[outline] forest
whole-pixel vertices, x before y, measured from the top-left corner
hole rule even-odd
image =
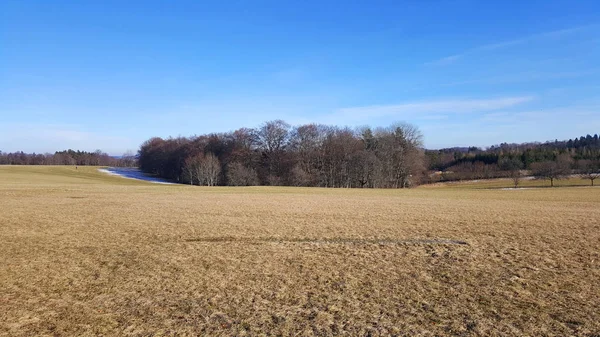
[[[226,185],[237,186],[260,185],[285,185],[292,186],[398,188],[411,186],[419,183],[426,172],[421,132],[413,125],[402,123],[383,128],[372,129],[367,127],[356,130],[348,128],[310,124],[293,127],[281,120],[267,122],[255,129],[242,128],[232,132],[166,139],[152,138],[142,144],[138,154],[139,168],[145,172],[183,183],[203,185]]]
[[[445,181],[452,180],[466,180],[505,177],[509,177],[514,174],[515,170],[526,170],[534,176],[541,176],[544,167],[555,166],[562,176],[572,173],[586,174],[586,172],[594,173],[600,170],[600,140],[596,133],[594,136],[589,135],[563,141],[556,140],[551,142],[539,143],[508,144],[504,143],[484,149],[475,147],[461,148],[451,148],[436,150],[426,150],[428,169],[433,173],[429,176],[433,180]]]
[[[151,138],[142,145],[138,154],[139,167],[145,172],[182,183],[202,185],[229,185],[233,186],[262,185],[312,186],[321,187],[400,188],[443,181],[482,179],[507,177],[515,180],[515,186],[523,175],[532,175],[552,182],[576,173],[594,181],[600,169],[600,142],[597,135],[544,143],[502,144],[483,149],[475,147],[429,150],[423,149],[423,138],[418,128],[409,124],[401,123],[379,128],[361,127],[356,129],[312,124],[293,127],[281,120],[265,122],[257,129],[242,128],[228,133],[215,133],[201,136],[170,138]]]
[[[312,124],[292,126],[280,119],[264,123],[256,128],[243,128],[230,132],[171,138],[153,137],[144,142],[136,155],[130,152],[118,157],[111,156],[99,150],[92,152],[68,150],[52,154],[0,153],[0,165],[82,165],[139,167],[143,172],[180,183],[211,186],[220,185],[238,186],[267,185],[362,188],[401,188],[436,182],[495,178],[513,178],[516,186],[521,176],[528,175],[550,180],[552,185],[554,181],[576,173],[594,182],[600,171],[600,142],[598,134],[560,141],[513,144],[504,143],[483,149],[478,147],[450,148],[432,150],[423,148],[423,136],[416,126],[401,122],[387,127],[368,127],[352,128]]]
[[[111,156],[99,150],[94,152],[78,151],[70,150],[58,151],[53,154],[48,153],[44,154],[38,154],[34,153],[30,154],[22,152],[5,153],[0,150],[0,165],[53,165],[106,166],[131,167],[137,166],[137,161],[135,155],[130,152],[118,157]]]

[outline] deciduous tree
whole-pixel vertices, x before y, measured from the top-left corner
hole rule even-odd
[[[531,168],[532,173],[536,178],[550,180],[551,186],[552,188],[554,185],[554,181],[562,179],[568,176],[571,172],[570,165],[570,159],[565,156],[559,156],[556,160],[552,161],[546,161],[532,164]]]
[[[578,162],[578,170],[581,178],[591,180],[591,186],[594,186],[594,180],[600,177],[600,161],[586,160],[582,160]]]

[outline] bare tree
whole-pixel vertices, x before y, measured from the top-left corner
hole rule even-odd
[[[424,160],[424,156],[422,148],[422,135],[416,126],[404,123],[399,123],[388,128],[376,130],[375,135],[377,139],[377,147],[376,152],[382,164],[382,168],[380,181],[381,187],[385,187],[400,188],[407,187],[414,183],[415,178],[423,171]]]
[[[354,154],[362,149],[362,145],[359,139],[355,137],[354,131],[347,128],[330,128],[328,132],[322,148],[324,158],[322,171],[324,178],[326,187],[343,187],[347,188],[352,187],[352,180],[351,173],[353,164],[352,157]]]
[[[594,186],[594,180],[600,177],[600,161],[580,160],[578,163],[578,168],[581,179],[587,179],[591,181],[591,186]]]
[[[284,164],[285,154],[285,150],[288,144],[290,132],[290,125],[281,120],[274,120],[276,121],[265,122],[256,132],[255,137],[259,148],[262,152],[265,167],[267,172],[265,174],[268,180],[274,181],[281,177]]]
[[[503,158],[499,163],[500,169],[509,172],[509,176],[513,182],[514,188],[517,188],[520,183],[522,175],[521,172],[523,165],[522,161],[517,158]]]
[[[521,171],[519,170],[512,170],[514,171],[510,171],[510,177],[513,183],[514,188],[516,189],[520,183],[521,179]]]
[[[366,150],[367,149],[354,153],[351,158],[351,178],[353,182],[353,187],[360,187],[362,188],[375,186],[375,178],[380,168],[380,164],[379,160],[373,152]]]
[[[135,166],[136,162],[136,159],[133,151],[131,150],[129,150],[124,153],[119,161],[120,165],[126,167],[131,167]]]
[[[270,153],[276,152],[284,149],[287,144],[289,133],[290,125],[285,122],[281,120],[274,120],[276,121],[265,122],[256,132],[257,140],[259,145],[265,152]]]
[[[311,178],[310,174],[305,171],[300,165],[295,165],[291,172],[292,178],[292,184],[295,186],[310,186],[311,182]]]
[[[221,165],[217,157],[214,154],[210,153],[205,155],[200,162],[200,165],[204,182],[209,186],[214,186],[218,183],[218,179],[221,172]]]
[[[229,164],[227,168],[227,178],[229,186],[253,186],[259,184],[258,177],[255,170],[251,168],[249,168],[238,162],[234,162]]]
[[[250,167],[254,166],[258,160],[254,150],[257,148],[256,131],[248,128],[242,128],[235,131],[229,135],[229,146],[231,149],[231,153],[227,162],[239,162]]]
[[[329,127],[315,124],[310,124],[297,127],[292,130],[290,138],[290,149],[296,159],[296,164],[292,170],[293,183],[298,184],[298,177],[302,178],[302,184],[307,183],[314,186],[323,186],[321,181],[324,158],[323,151],[323,144],[326,138]]]
[[[185,160],[185,172],[188,179],[190,179],[190,184],[204,185],[206,179],[204,169],[202,166],[202,162],[204,161],[204,154],[198,154],[193,156],[189,157]]]
[[[554,187],[554,181],[557,180],[563,179],[569,175],[571,171],[570,168],[570,159],[566,156],[559,156],[556,160],[552,161],[547,161],[535,163],[534,162],[531,166],[532,173],[536,178],[550,180],[551,187]]]
[[[198,171],[198,158],[194,156],[195,157],[190,157],[186,158],[184,166],[184,170],[186,174],[186,178],[189,179],[190,186],[191,185],[193,185],[194,181],[194,177],[197,175]]]

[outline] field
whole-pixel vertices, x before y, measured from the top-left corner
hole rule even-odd
[[[261,187],[239,188],[159,185],[104,175],[89,167],[0,167],[0,336],[116,336],[264,336],[515,335],[600,336],[600,188],[570,187],[514,190],[478,189],[473,185],[427,187],[405,190],[364,190]]]

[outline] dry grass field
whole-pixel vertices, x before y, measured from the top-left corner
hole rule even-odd
[[[153,184],[104,175],[89,167],[0,167],[0,336],[307,336],[520,335],[539,336],[600,336],[600,188],[580,187],[509,190],[442,187],[401,190],[365,190],[253,187],[249,188],[201,187]]]
[[[444,187],[448,187],[458,189],[489,189],[510,188],[514,188],[514,184],[512,180],[508,178],[502,178],[498,179],[488,179],[467,181],[445,182],[426,185],[421,186],[421,188]],[[566,179],[554,180],[554,187],[582,187],[591,186],[590,180],[584,179],[576,175],[575,175]],[[518,188],[551,188],[550,181],[541,179],[533,179],[533,177],[523,177],[519,183]],[[596,186],[598,183],[596,180]]]

